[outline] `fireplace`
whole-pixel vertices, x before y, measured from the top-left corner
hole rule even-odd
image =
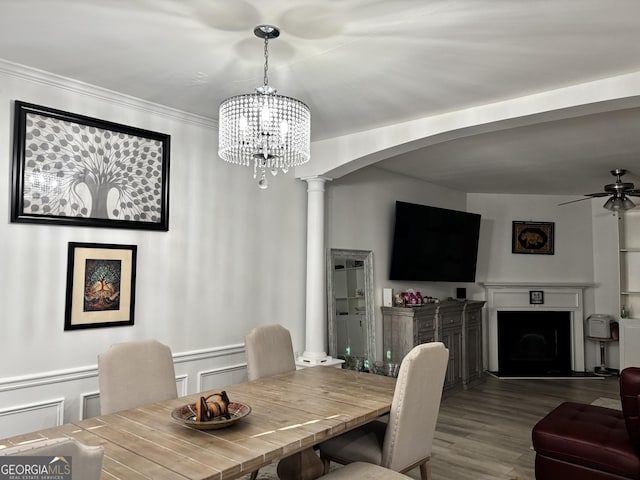
[[[499,311],[497,316],[498,324],[498,374],[502,376],[562,376],[571,374],[571,313],[567,311],[556,311],[534,310],[532,311]]]
[[[517,282],[483,282],[487,292],[486,343],[487,367],[490,372],[499,372],[498,337],[498,314],[513,312],[532,312],[536,313],[555,312],[562,312],[569,315],[570,370],[574,372],[585,372],[584,343],[584,321],[583,298],[584,289],[594,287],[591,283],[563,283],[557,282],[539,283]],[[531,303],[531,291],[543,291],[543,303]],[[536,337],[526,337],[532,341]]]

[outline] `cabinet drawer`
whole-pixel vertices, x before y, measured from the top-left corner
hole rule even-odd
[[[435,323],[433,316],[429,318],[416,318],[414,322],[414,328],[417,332],[421,332],[427,330],[433,331],[435,328]]]
[[[472,311],[474,312],[467,312],[466,315],[466,319],[468,323],[479,323],[481,320],[481,313],[477,311]]]
[[[440,323],[443,329],[445,327],[462,326],[462,314],[445,314],[440,316]]]

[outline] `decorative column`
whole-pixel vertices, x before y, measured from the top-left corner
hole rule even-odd
[[[325,271],[325,207],[324,184],[331,178],[317,176],[302,179],[308,183],[307,228],[306,298],[306,314],[305,351],[297,360],[298,366],[305,366],[341,364],[342,361],[333,359],[327,355],[327,311]]]

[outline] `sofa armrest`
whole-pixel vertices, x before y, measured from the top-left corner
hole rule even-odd
[[[626,427],[629,436],[636,448],[640,448],[640,368],[634,367],[628,367],[621,372],[620,381],[620,395],[623,414],[625,419]]]

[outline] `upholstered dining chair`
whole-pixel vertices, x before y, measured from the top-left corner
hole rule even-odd
[[[71,438],[62,437],[31,442],[22,445],[6,448],[0,450],[0,456],[46,456],[59,457],[57,461],[64,462],[69,462],[65,457],[71,457],[71,474],[74,479],[91,480],[100,480],[104,453],[103,447],[97,446],[87,446]]]
[[[417,345],[403,359],[400,368],[389,414],[387,421],[376,420],[320,444],[320,456],[323,461],[325,474],[329,472],[330,461],[345,464],[361,461],[376,464],[396,472],[405,473],[419,466],[422,480],[431,479],[430,460],[432,445],[448,360],[448,351],[441,341]]]
[[[145,340],[119,343],[113,344],[104,352],[98,355],[98,368],[101,414],[108,414],[150,403],[177,398],[177,391],[172,353],[169,347],[155,340]]]
[[[274,325],[259,326],[252,329],[245,337],[245,349],[247,360],[247,369],[249,381],[295,370],[296,366],[290,332],[281,325],[273,324]],[[250,480],[255,480],[258,474],[258,470],[251,473]]]
[[[259,326],[254,328],[245,336],[245,348],[247,360],[248,380],[253,380],[291,371],[296,370],[295,360],[290,333],[287,329],[280,325],[274,324],[275,325]]]
[[[361,462],[354,462],[337,469],[321,477],[321,480],[411,480],[411,477],[402,474],[377,465]]]

